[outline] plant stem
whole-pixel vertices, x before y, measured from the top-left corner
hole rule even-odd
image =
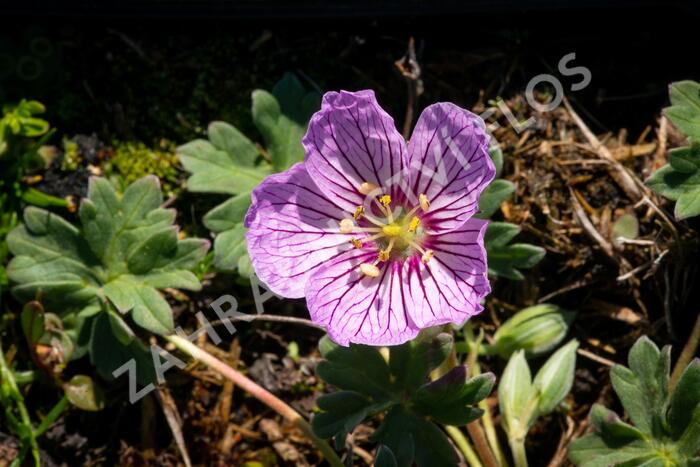
[[[40,373],[36,370],[30,370],[24,371],[13,372],[15,381],[17,385],[25,385],[33,382],[39,378]]]
[[[38,438],[39,437],[44,434],[47,429],[51,427],[58,418],[70,405],[68,398],[64,395],[61,399],[51,410],[41,422],[40,424],[34,432],[34,436]]]
[[[172,335],[165,338],[179,349],[196,360],[208,366],[216,371],[284,417],[303,432],[321,452],[330,465],[334,467],[344,467],[344,465],[331,446],[325,441],[315,436],[309,423],[297,412],[293,408],[277,397],[238,371],[224,363],[183,337]]]
[[[524,438],[510,438],[509,443],[516,467],[528,467],[528,462],[525,449]]]
[[[448,435],[452,438],[456,445],[464,455],[468,465],[471,467],[483,467],[483,465],[479,459],[470,443],[458,427],[446,425],[444,428]]]
[[[683,372],[693,358],[697,350],[700,343],[700,313],[699,313],[694,326],[688,339],[678,359],[671,376],[669,384],[671,390],[672,390]]]
[[[499,465],[504,466],[508,465],[503,451],[500,444],[491,412],[491,410],[486,399],[479,402],[479,406],[484,412],[482,419],[487,440],[496,459]]]
[[[499,467],[495,457],[488,444],[484,435],[483,429],[478,419],[467,424],[467,430],[475,446],[476,451],[478,452],[479,456],[486,467]]]
[[[14,404],[20,418],[19,424],[25,429],[20,430],[20,426],[11,427],[20,438],[22,446],[19,458],[19,463],[21,463],[27,451],[30,450],[36,466],[40,466],[40,457],[38,444],[35,437],[31,420],[22,395],[16,383],[13,373],[7,365],[1,343],[0,344],[0,383],[8,396],[9,400],[5,399],[1,401],[4,404]],[[12,415],[12,406],[6,406],[5,409],[8,415]]]
[[[496,459],[498,465],[504,466],[508,465],[503,451],[500,445],[491,413],[490,408],[486,399],[479,402],[479,406],[484,412],[482,419],[487,441],[493,455]],[[477,376],[481,373],[478,358],[478,351],[482,348],[483,332],[477,337],[474,336],[473,329],[468,322],[465,332],[465,341],[470,349],[468,356],[468,365],[473,376]]]

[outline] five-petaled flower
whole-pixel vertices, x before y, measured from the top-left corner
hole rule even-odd
[[[329,92],[324,96],[321,110],[313,116],[303,142],[306,161],[265,179],[254,191],[246,219],[248,249],[257,276],[276,294],[290,298],[306,298],[312,320],[326,328],[331,338],[339,344],[397,345],[415,337],[422,328],[449,323],[462,323],[482,310],[481,299],[490,292],[483,238],[487,222],[472,217],[478,210],[479,195],[496,174],[488,152],[488,138],[481,118],[450,103],[437,103],[423,110],[408,145],[397,131],[392,118],[379,106],[372,90],[354,92]]]

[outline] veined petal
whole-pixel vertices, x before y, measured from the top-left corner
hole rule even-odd
[[[407,180],[408,173],[401,174],[405,165],[406,143],[396,129],[393,120],[378,104],[372,90],[355,92],[329,92],[324,95],[321,110],[312,117],[308,130],[302,141],[305,149],[305,164],[313,179],[331,201],[349,211],[364,203],[366,194],[360,192],[359,187],[364,183],[377,185],[393,196],[399,193],[398,184]]]
[[[340,233],[338,225],[341,219],[347,216],[342,209],[327,199],[311,178],[302,163],[297,163],[285,172],[269,176],[253,191],[251,206],[245,218],[245,225],[248,229],[246,236],[249,254],[257,276],[276,294],[289,298],[300,298],[304,296],[304,288],[311,273],[321,264],[354,247],[350,242],[351,235]]]
[[[480,300],[490,292],[490,286],[487,275],[486,252],[483,243],[483,237],[489,222],[474,218],[468,220],[461,226],[454,230],[430,237],[423,242],[424,248],[432,250],[433,256],[425,265],[416,256],[406,261],[406,282],[405,295],[409,304],[410,318],[420,329],[450,322],[460,324],[483,310]]]
[[[442,232],[454,229],[460,226],[478,210],[478,203],[481,192],[495,176],[495,167],[488,154],[488,139],[483,120],[478,116],[451,103],[437,103],[426,108],[422,113],[416,125],[408,146],[408,162],[413,196],[426,195],[430,203],[429,212],[423,216],[427,228],[434,232]]]
[[[307,304],[313,321],[325,327],[330,337],[338,344],[345,345],[352,343],[375,345],[398,345],[415,337],[419,330],[410,320],[403,291],[403,263],[390,261],[379,265],[379,277],[370,277],[363,274],[358,266],[363,263],[370,263],[376,259],[376,251],[356,250],[346,252],[318,268],[312,275],[306,289]]]

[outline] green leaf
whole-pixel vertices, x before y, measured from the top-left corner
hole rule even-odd
[[[668,420],[673,437],[677,439],[686,431],[692,419],[694,411],[700,404],[700,360],[696,358],[685,368],[678,381],[675,387],[669,403]]]
[[[537,410],[539,415],[544,415],[553,411],[563,400],[570,391],[573,384],[576,359],[576,351],[578,347],[578,342],[574,339],[554,353],[537,373],[533,381],[533,389],[536,395],[537,401]]]
[[[444,433],[432,423],[414,415],[397,406],[388,413],[383,422],[373,436],[373,439],[389,447],[395,455],[398,465],[404,466],[411,465],[413,461],[419,467],[445,466],[454,465],[457,461],[456,453]]]
[[[199,290],[202,286],[192,271],[206,254],[209,242],[199,239],[179,239],[177,229],[173,224],[176,212],[159,207],[163,202],[158,178],[147,176],[129,185],[121,196],[116,193],[112,185],[103,178],[91,178],[88,189],[88,196],[81,204],[79,215],[81,228],[77,228],[58,216],[42,209],[30,207],[25,210],[24,223],[8,234],[8,247],[15,256],[8,267],[8,276],[14,283],[13,294],[21,300],[29,300],[40,294],[43,302],[62,312],[76,329],[66,331],[82,353],[93,343],[83,329],[85,322],[106,299],[123,314],[130,313],[132,321],[146,330],[159,334],[172,333],[174,326],[171,308],[157,289],[172,288]],[[106,321],[109,331],[120,346],[134,349],[135,335],[123,319],[108,307]]]
[[[214,263],[217,268],[221,270],[228,271],[236,270],[239,266],[239,262],[241,258],[247,255],[247,246],[245,236],[245,229],[242,223],[233,228],[219,233],[215,239],[214,248]]]
[[[621,237],[624,239],[635,239],[639,234],[639,223],[637,218],[634,214],[626,213],[618,218],[613,225],[612,233],[613,241],[617,242],[617,239]]]
[[[124,275],[104,285],[104,293],[119,311],[124,314],[130,312],[133,319],[139,326],[156,334],[165,335],[174,332],[174,324],[171,310],[168,304],[157,290],[136,280],[133,276]]]
[[[483,413],[480,409],[469,406],[477,403],[489,395],[495,381],[495,376],[490,373],[482,374],[467,381],[467,371],[465,366],[458,366],[453,368],[440,378],[419,388],[414,397],[415,410],[424,415],[429,416],[441,423],[457,426],[464,425],[480,417]]]
[[[501,177],[504,161],[503,153],[499,145],[496,142],[496,145],[489,147],[489,154],[494,164],[496,170],[495,177],[497,179]]]
[[[263,163],[251,167],[239,165],[236,160],[236,156],[225,151],[217,148],[211,142],[204,140],[195,140],[178,148],[178,156],[185,169],[192,174],[187,181],[187,190],[194,192],[234,194],[248,193],[254,188],[268,175],[273,172],[267,164]]]
[[[129,326],[118,314],[111,310],[108,310],[109,320],[112,331],[114,335],[123,345],[127,345],[131,343],[134,339],[135,335],[133,331]]]
[[[681,454],[689,457],[696,456],[700,450],[700,406],[696,406],[692,413],[692,416],[688,424],[688,427],[681,437],[678,441],[678,449]],[[697,392],[697,386],[694,390]]]
[[[259,155],[259,151],[255,144],[246,137],[237,129],[233,126],[225,122],[216,121],[209,124],[208,131],[209,140],[216,148],[225,152],[237,166],[253,167]]]
[[[36,345],[45,332],[45,316],[44,309],[38,301],[33,301],[28,303],[24,306],[20,316],[21,326],[26,339],[31,348]]]
[[[691,174],[699,170],[700,170],[700,157],[698,157],[700,150],[700,143],[693,143],[691,146],[675,148],[669,151],[669,162],[672,169],[678,172]]]
[[[351,345],[347,347],[336,346],[328,337],[324,337],[319,345],[322,354],[326,361],[319,363],[316,370],[319,376],[327,382],[341,389],[351,390],[370,396],[376,401],[387,400],[391,398],[389,368],[386,362],[376,347],[360,345]]]
[[[89,411],[98,411],[103,409],[105,404],[104,396],[101,390],[89,376],[83,375],[77,375],[72,377],[70,381],[62,386],[66,396],[73,405],[82,410]]]
[[[672,106],[664,110],[666,114],[676,127],[677,127],[692,140],[696,141],[700,141],[700,83],[692,81],[682,81],[671,84],[670,89],[670,95]]]
[[[599,404],[594,404],[591,411],[590,418],[591,424],[599,435],[606,441],[607,445],[620,447],[638,440],[645,440],[645,435],[638,429],[622,421],[618,415]]]
[[[374,465],[376,467],[398,467],[396,458],[390,448],[384,445],[380,445],[377,450]]]
[[[639,466],[646,460],[655,456],[655,451],[643,441],[637,441],[623,446],[619,446],[615,444],[609,444],[600,437],[594,434],[589,434],[573,442],[569,451],[569,457],[574,464],[580,467],[607,467],[619,465]]]
[[[114,380],[113,372],[131,360],[135,360],[136,376],[139,385],[146,385],[150,383],[157,383],[157,379],[150,350],[137,338],[127,345],[122,344],[114,335],[109,319],[105,313],[100,313],[92,319],[92,332],[90,340],[90,359],[101,377],[109,381]]]
[[[548,352],[557,347],[567,334],[570,325],[576,314],[551,304],[542,304],[523,309],[514,315],[499,327],[493,337],[493,342],[486,347],[487,353],[495,353],[506,359],[516,350],[525,350],[528,356],[537,356]]]
[[[529,269],[541,261],[546,253],[544,249],[535,245],[517,243],[504,246],[491,246],[486,243],[489,274],[494,276],[498,276],[514,280],[522,280],[524,277],[520,269]]]
[[[700,215],[700,182],[694,190],[682,193],[678,199],[674,211],[675,217],[680,220]]]
[[[488,248],[499,247],[504,247],[521,231],[520,227],[514,224],[503,222],[490,222],[484,237],[484,241]]]
[[[303,160],[303,149],[301,141],[310,117],[320,107],[320,96],[316,93],[306,93],[297,78],[292,73],[286,73],[280,82],[275,85],[272,94],[262,90],[255,90],[252,95],[252,108],[253,122],[263,136],[268,153],[276,171],[281,171],[285,170],[295,163]]]
[[[320,409],[325,412],[314,415],[312,422],[312,426],[315,434],[321,438],[329,438],[337,436],[343,439],[375,409],[382,407],[375,404],[365,396],[357,392],[351,391],[340,391],[330,394],[324,395],[318,398],[317,403]]]
[[[661,352],[649,338],[643,335],[634,345],[630,351],[628,359],[629,368],[617,365],[611,371],[611,380],[614,388],[623,405],[633,422],[642,432],[659,436],[664,433],[664,424],[666,409],[668,402],[668,387],[670,360],[670,348],[665,348]]]
[[[666,110],[667,115],[677,127],[687,135],[691,144],[687,147],[673,149],[669,154],[670,163],[657,170],[646,182],[651,189],[668,199],[676,201],[675,216],[680,220],[700,215],[700,99],[698,95],[699,83],[690,81],[683,81],[671,85],[671,100],[673,105]]]
[[[315,93],[306,93],[297,78],[287,73],[273,89],[272,93],[260,89],[252,93],[252,111],[253,121],[265,141],[264,153],[269,162],[258,157],[261,152],[258,147],[231,125],[216,121],[209,126],[209,140],[195,140],[178,148],[178,155],[185,169],[192,174],[188,181],[188,189],[193,192],[222,193],[236,195],[212,210],[204,218],[205,226],[217,234],[214,246],[215,255],[214,262],[217,268],[224,271],[238,271],[241,276],[249,278],[253,271],[247,253],[242,222],[250,203],[250,192],[269,174],[287,169],[293,164],[303,160],[303,149],[301,141],[311,114],[320,106],[320,96]]]
[[[233,197],[211,210],[204,216],[203,221],[204,225],[210,230],[216,233],[220,233],[234,228],[242,223],[246,213],[250,205],[251,201],[249,193],[244,193]]]
[[[488,219],[498,210],[502,202],[506,200],[515,191],[515,185],[509,181],[501,179],[496,179],[490,183],[482,193],[479,200],[479,205],[480,213],[474,217],[484,219]]]
[[[425,383],[430,372],[446,359],[453,346],[452,336],[446,333],[437,333],[433,329],[422,332],[417,338],[399,346],[390,347],[389,365],[392,373],[395,377],[395,387],[404,390],[411,390],[416,389]]]

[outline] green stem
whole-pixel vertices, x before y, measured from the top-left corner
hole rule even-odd
[[[22,395],[16,383],[13,373],[7,365],[1,343],[0,344],[0,384],[4,386],[3,390],[9,396],[9,400],[6,399],[1,402],[8,404],[14,402],[15,407],[20,417],[20,421],[19,426],[14,427],[17,435],[18,435],[23,446],[22,447],[19,459],[21,464],[28,447],[31,451],[35,465],[40,466],[40,459],[39,448],[33,430],[31,420]],[[11,412],[11,408],[6,406],[6,411]]]
[[[315,436],[309,423],[297,412],[293,408],[277,397],[238,371],[224,363],[183,337],[172,335],[165,338],[183,352],[189,355],[194,359],[210,367],[265,404],[289,421],[303,432],[323,455],[330,465],[334,467],[344,467],[344,465],[333,449],[326,441]]]
[[[468,440],[458,427],[446,425],[444,428],[448,435],[452,438],[456,445],[464,455],[468,465],[471,467],[484,467]]]
[[[61,399],[51,410],[44,418],[40,424],[34,432],[34,436],[37,438],[43,435],[55,422],[60,416],[70,405],[68,398],[64,395]]]
[[[700,313],[699,313],[694,326],[688,339],[678,359],[671,376],[669,385],[671,392],[680,377],[680,376],[691,361],[697,351],[700,341]]]
[[[29,384],[35,381],[39,378],[40,372],[36,370],[29,370],[27,371],[22,371],[14,372],[14,377],[15,381],[18,386]]]
[[[504,466],[508,465],[504,452],[500,444],[491,412],[490,408],[486,399],[479,402],[479,407],[483,410],[484,414],[482,418],[485,433],[488,444],[499,465]],[[472,327],[468,324],[465,334],[465,341],[472,350],[469,354],[468,359],[471,365],[470,370],[473,376],[478,376],[480,373],[480,366],[477,355],[478,350],[474,350],[483,348],[482,344],[483,334],[481,334],[477,337],[474,336]]]
[[[516,467],[528,467],[528,462],[525,449],[524,438],[510,438],[509,443]]]

